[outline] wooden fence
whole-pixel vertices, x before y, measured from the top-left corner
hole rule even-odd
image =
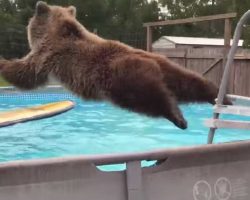
[[[219,87],[222,76],[224,64],[225,50],[223,49],[204,49],[199,48],[195,49],[166,49],[162,50],[158,49],[154,49],[154,52],[167,56],[168,58],[186,68],[192,70],[201,74],[218,85]],[[245,96],[250,96],[250,50],[240,49],[237,53],[235,57],[233,66],[232,67],[230,79],[228,85],[228,92],[231,94],[235,94]]]

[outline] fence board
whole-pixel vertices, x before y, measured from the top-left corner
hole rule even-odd
[[[180,58],[170,58],[171,60],[172,61],[178,64],[182,67],[186,68],[186,59],[182,58],[184,59]]]
[[[158,49],[154,48],[154,52],[159,54],[164,55],[170,58],[184,58],[186,57],[186,53],[187,53],[185,49]]]
[[[228,93],[231,94],[235,94],[235,68],[240,62],[238,64],[238,60],[234,60],[233,65],[231,67],[230,76],[228,84]]]
[[[215,60],[219,58],[223,58],[223,49],[205,49],[198,48],[200,49],[170,49],[158,50],[154,52],[167,56],[171,60],[177,63],[186,68],[196,72],[201,73],[207,70]],[[228,85],[228,92],[231,94],[246,96],[250,97],[250,51],[245,49],[239,49],[235,57],[234,63],[231,69],[230,78]],[[212,81],[219,86],[223,73],[223,62],[221,61],[215,64],[217,65],[211,69],[205,76],[208,79]]]
[[[249,61],[245,61],[247,60],[243,61],[238,61],[236,66],[235,67],[235,79],[234,83],[235,89],[234,93],[240,95],[246,96],[250,96],[250,76],[250,70]]]
[[[186,56],[187,58],[202,59],[207,59],[212,58],[210,59],[216,58],[220,58],[224,56],[223,51],[223,49],[210,49],[198,48],[196,49],[188,49],[187,52]]]

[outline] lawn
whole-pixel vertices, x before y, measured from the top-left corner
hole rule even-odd
[[[9,82],[8,84],[6,81],[5,82],[1,76],[0,77],[0,87],[5,86],[9,86]]]

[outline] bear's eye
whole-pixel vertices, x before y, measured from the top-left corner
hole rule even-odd
[[[81,32],[75,24],[69,21],[65,21],[62,26],[60,33],[63,37],[68,37],[81,38],[82,36]]]

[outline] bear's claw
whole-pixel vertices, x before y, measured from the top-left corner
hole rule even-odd
[[[187,121],[183,119],[182,119],[175,121],[174,124],[181,129],[184,129],[182,130],[187,129]]]

